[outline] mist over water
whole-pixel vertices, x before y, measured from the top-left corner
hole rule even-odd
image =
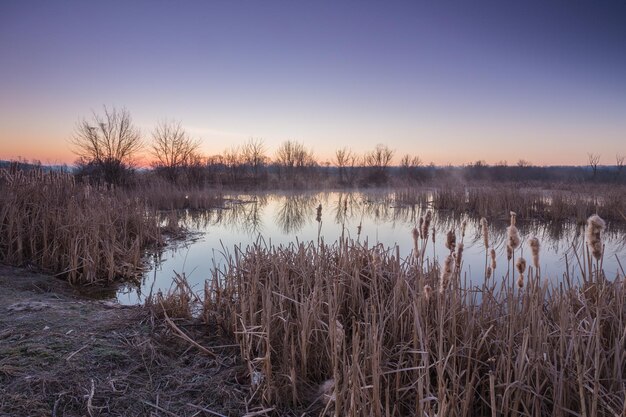
[[[170,290],[174,273],[185,274],[189,282],[198,294],[202,292],[205,280],[211,277],[213,268],[223,268],[237,247],[244,251],[248,245],[288,245],[294,243],[324,242],[332,245],[344,236],[369,247],[379,244],[394,251],[397,244],[401,258],[412,256],[413,245],[412,230],[429,208],[428,201],[418,204],[403,204],[394,197],[394,191],[362,192],[278,193],[235,195],[226,196],[224,207],[208,211],[186,212],[180,220],[181,224],[193,233],[192,238],[182,242],[175,242],[159,255],[150,258],[150,270],[145,273],[141,287],[121,289],[117,295],[119,302],[126,304],[142,303],[147,294]],[[554,222],[528,221],[518,218],[517,224],[522,240],[515,257],[524,256],[530,266],[532,257],[527,241],[535,235],[541,243],[540,264],[542,280],[562,280],[569,264],[570,277],[581,277],[573,246],[581,257],[584,243],[584,226],[568,222]],[[464,242],[462,276],[467,285],[480,285],[485,279],[485,251],[479,218],[453,211],[433,210],[433,217],[426,254],[427,261],[441,263],[449,251],[445,247],[446,234],[451,229],[455,231],[457,243]],[[604,234],[605,251],[603,268],[608,279],[612,279],[622,270],[617,259],[626,260],[626,242],[624,230],[619,230],[609,225]],[[509,213],[503,213],[497,218],[488,218],[490,244],[497,252],[497,266],[492,279],[501,279],[507,275],[506,242],[506,229]],[[466,234],[462,239],[460,228],[463,219],[467,220]],[[321,219],[317,222],[317,210],[321,204]],[[435,243],[431,242],[433,226],[435,230]]]

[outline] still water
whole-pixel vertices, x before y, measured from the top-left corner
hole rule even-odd
[[[286,245],[296,242],[322,241],[331,244],[343,235],[370,246],[378,244],[394,248],[397,244],[402,257],[410,256],[413,246],[411,230],[428,209],[428,204],[407,204],[396,201],[392,192],[323,192],[322,193],[233,195],[227,196],[223,208],[200,212],[187,212],[182,216],[181,224],[193,233],[193,239],[172,244],[158,256],[151,258],[150,269],[145,275],[141,287],[121,289],[117,295],[119,302],[126,304],[140,303],[150,293],[170,290],[174,273],[184,273],[195,290],[200,293],[213,268],[225,266],[236,245],[243,250],[256,242],[269,245]],[[535,236],[541,241],[540,264],[543,279],[561,280],[566,270],[566,255],[569,262],[570,276],[577,277],[581,274],[573,253],[572,244],[580,249],[584,241],[584,228],[572,223],[545,223],[518,220],[517,224],[522,240],[522,255],[531,260],[528,239]],[[430,240],[426,255],[430,261],[442,262],[447,253],[445,242],[447,232],[453,228],[460,243],[460,225],[464,218],[468,221],[464,239],[463,274],[470,284],[480,284],[484,278],[485,250],[478,218],[449,211],[434,211],[432,225],[436,230],[434,247]],[[617,258],[626,268],[626,234],[609,224],[604,236],[605,252],[603,268],[607,277],[612,279],[622,272]],[[490,244],[496,249],[498,266],[494,277],[501,278],[506,272],[506,227],[508,223],[508,213],[503,213],[498,219],[489,219]],[[321,204],[321,219],[317,220],[317,210]]]

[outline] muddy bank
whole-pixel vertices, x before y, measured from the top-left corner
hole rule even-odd
[[[148,308],[120,306],[116,303],[90,300],[78,294],[65,282],[25,270],[0,265],[0,416],[167,416],[242,415],[246,413],[245,402],[246,388],[238,384],[243,370],[238,358],[239,350],[215,331],[208,331],[198,323],[175,321],[176,325],[193,339],[217,355],[208,355],[181,339],[169,324],[156,318]]]

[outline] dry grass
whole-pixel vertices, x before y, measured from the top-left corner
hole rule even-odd
[[[461,267],[452,266],[452,277],[442,292],[431,290],[440,287],[440,267],[421,256],[400,259],[398,250],[385,250],[378,246],[371,248],[352,242],[342,241],[330,246],[323,243],[282,247],[253,246],[245,252],[237,252],[231,265],[205,285],[205,319],[217,323],[236,336],[247,366],[252,398],[273,409],[276,415],[286,415],[384,416],[399,415],[440,416],[539,416],[616,416],[625,413],[626,349],[626,294],[623,278],[610,282],[590,263],[583,283],[578,286],[568,274],[560,284],[551,284],[531,267],[527,272],[524,288],[517,288],[513,276],[489,280],[481,287],[470,289],[462,279]],[[422,234],[414,246],[423,254],[430,240]],[[499,265],[516,261],[498,258]]]
[[[496,219],[512,210],[518,213],[521,219],[530,219],[546,221],[575,221],[580,224],[585,222],[589,213],[597,212],[606,220],[618,223],[625,222],[621,212],[626,204],[626,187],[619,185],[583,185],[571,186],[561,185],[556,189],[529,188],[522,184],[511,183],[504,185],[484,185],[472,187],[450,186],[440,186],[429,188],[397,190],[394,194],[394,200],[400,204],[418,204],[424,206],[429,205],[435,209],[470,213],[476,216]]]
[[[186,186],[182,187],[167,181],[160,180],[150,176],[150,180],[141,182],[127,192],[145,202],[150,207],[157,210],[179,210],[183,209],[196,210],[205,210],[214,208],[223,205],[223,197],[219,191],[202,187]]]
[[[162,243],[161,235],[155,213],[147,208],[145,203],[120,191],[75,184],[72,175],[60,173],[45,173],[40,170],[22,171],[14,170],[0,170],[0,262],[16,265],[29,266],[64,277],[72,284],[110,283],[116,280],[136,277],[147,245]]]

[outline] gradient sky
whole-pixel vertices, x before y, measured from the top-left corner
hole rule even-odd
[[[445,1],[429,2],[249,1],[242,2],[18,1],[0,1],[0,159],[21,157],[49,162],[73,162],[68,143],[77,121],[106,106],[126,107],[147,138],[158,119],[179,119],[193,136],[202,140],[203,153],[216,154],[251,137],[263,138],[270,154],[286,139],[296,139],[313,148],[320,160],[330,159],[338,147],[347,146],[360,153],[384,142],[399,156],[405,153],[418,154],[426,162],[461,164],[479,159],[489,162],[527,160],[537,164],[586,164],[587,152],[601,153],[601,163],[614,164],[616,153],[626,154],[626,1]]]

